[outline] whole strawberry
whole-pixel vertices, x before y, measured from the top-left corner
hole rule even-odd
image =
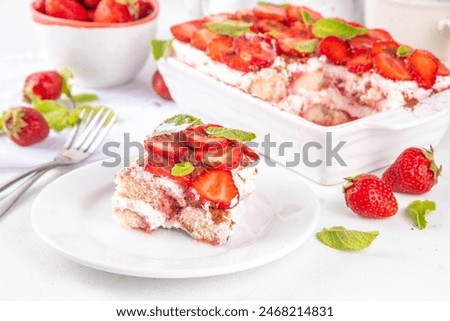
[[[59,98],[61,94],[63,85],[63,78],[58,72],[54,71],[45,71],[31,74],[26,78],[23,89],[23,95],[25,100],[29,102],[35,97],[41,99],[55,100]]]
[[[155,92],[162,98],[166,100],[172,100],[172,98],[168,88],[165,83],[163,78],[160,72],[156,71],[153,76],[152,79],[152,86]]]
[[[17,107],[7,112],[4,118],[3,124],[3,128],[5,132],[12,141],[18,145],[23,146],[29,146],[40,142],[47,138],[49,134],[49,127],[46,121],[40,112],[33,108],[25,107]]]
[[[396,199],[390,186],[374,175],[367,174],[363,174],[354,177],[346,178],[347,182],[344,188],[345,199],[348,207],[355,213],[363,217],[378,218],[390,217],[396,214],[398,210],[398,204]]]
[[[78,1],[74,0],[45,0],[45,11],[47,15],[64,19],[83,21],[88,21],[88,17],[87,10]]]
[[[405,150],[385,172],[382,177],[383,181],[392,187],[393,191],[408,194],[418,195],[426,193],[432,189],[437,182],[442,170],[434,161],[434,152],[432,146],[429,150],[412,147]]]
[[[137,0],[101,0],[96,9],[94,13],[94,22],[113,23],[121,23],[130,22],[138,19],[139,15],[139,4]]]

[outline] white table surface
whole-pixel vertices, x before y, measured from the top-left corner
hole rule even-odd
[[[68,260],[49,247],[34,234],[30,221],[30,212],[34,199],[42,188],[58,176],[57,172],[48,173],[4,216],[0,218],[0,299],[61,300],[99,300],[287,300],[403,300],[450,299],[450,201],[447,194],[450,189],[450,131],[436,153],[437,160],[445,167],[438,187],[423,197],[438,202],[438,211],[429,216],[429,228],[423,231],[416,230],[404,213],[405,206],[418,197],[398,196],[401,209],[395,217],[383,220],[361,219],[346,209],[340,186],[324,187],[308,182],[320,199],[322,210],[318,229],[339,225],[362,230],[380,230],[380,235],[370,248],[362,252],[352,253],[335,251],[322,245],[313,236],[297,250],[278,261],[253,270],[224,276],[198,279],[174,280],[142,279],[116,275],[94,270]],[[39,50],[31,29],[26,0],[10,1],[0,0],[0,55],[13,54]],[[183,1],[163,1],[160,35],[167,35],[167,28]],[[6,169],[0,164],[0,182],[19,173],[19,169]]]

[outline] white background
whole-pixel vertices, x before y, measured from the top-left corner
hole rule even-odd
[[[57,176],[56,172],[49,174],[39,181],[8,214],[0,218],[0,299],[58,300],[62,299],[85,300],[97,299],[138,300],[354,300],[399,300],[450,299],[450,202],[448,196],[450,185],[450,133],[447,133],[445,141],[438,149],[436,157],[444,167],[443,175],[437,188],[424,197],[436,201],[439,210],[429,216],[429,229],[422,231],[415,229],[403,210],[415,197],[399,196],[400,210],[395,217],[383,220],[371,220],[359,218],[346,209],[340,186],[326,188],[308,182],[318,194],[323,208],[318,229],[339,225],[362,230],[379,230],[381,234],[369,249],[356,253],[337,252],[324,246],[312,237],[300,248],[286,257],[266,266],[249,271],[220,277],[180,280],[139,279],[100,272],[72,262],[58,254],[41,241],[33,232],[29,218],[31,206],[39,190]],[[0,55],[38,51],[38,46],[34,37],[27,7],[28,1],[20,0],[12,1],[0,0]],[[162,22],[160,34],[167,35],[167,26],[181,11],[182,1],[172,1],[162,0]],[[1,169],[0,180],[6,179],[21,171]]]

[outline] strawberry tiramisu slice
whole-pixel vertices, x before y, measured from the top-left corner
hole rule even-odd
[[[395,108],[410,108],[426,98],[450,88],[450,71],[430,52],[409,47],[398,42],[386,31],[379,29],[369,29],[359,24],[336,18],[324,18],[318,13],[306,7],[291,5],[276,6],[265,3],[251,10],[210,16],[176,25],[170,28],[175,39],[171,43],[171,56],[179,61],[279,108],[325,126],[332,126]]]
[[[255,134],[211,124],[204,124],[195,117],[179,114],[165,121],[145,141],[146,155],[118,173],[116,180],[116,189],[113,199],[113,213],[125,228],[140,229],[150,232],[161,227],[182,229],[197,240],[214,245],[221,245],[227,242],[234,229],[234,216],[243,200],[250,195],[254,187],[254,182],[257,172],[256,165],[259,159],[258,155],[244,143],[255,139]]]

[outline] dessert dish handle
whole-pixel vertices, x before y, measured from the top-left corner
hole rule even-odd
[[[7,212],[16,201],[33,185],[35,181],[41,177],[48,170],[43,170],[36,172],[25,180],[22,184],[6,196],[4,198],[0,199],[0,216]]]
[[[447,48],[446,46],[447,51],[447,55],[445,63],[448,64],[450,64],[450,16],[449,18],[441,20],[438,23],[438,30],[442,32],[446,31],[448,36],[447,39]]]

